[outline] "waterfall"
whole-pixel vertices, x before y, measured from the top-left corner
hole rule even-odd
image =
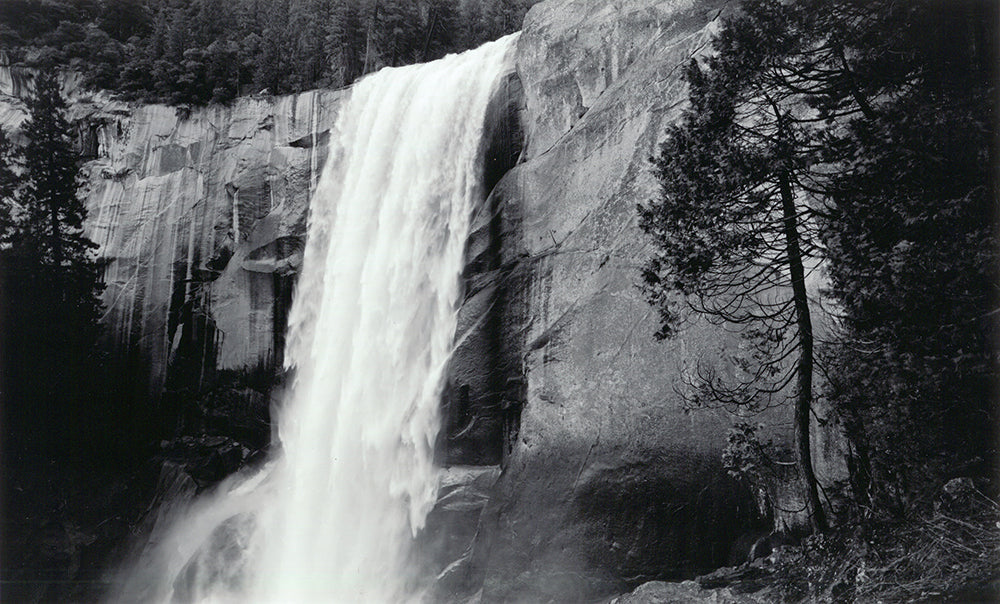
[[[331,152],[312,199],[304,262],[290,315],[285,365],[294,372],[294,382],[277,418],[280,444],[264,468],[226,482],[212,495],[196,501],[158,533],[127,577],[118,598],[148,601],[305,602],[416,602],[427,582],[413,572],[411,544],[436,500],[438,474],[433,461],[444,372],[454,342],[465,247],[473,204],[483,195],[480,173],[484,119],[490,97],[509,63],[514,35],[476,49],[426,64],[382,70],[355,85],[331,135]]]

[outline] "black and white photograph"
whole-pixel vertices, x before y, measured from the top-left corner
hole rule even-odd
[[[0,601],[12,604],[753,604],[1000,603],[1000,0],[0,0]]]

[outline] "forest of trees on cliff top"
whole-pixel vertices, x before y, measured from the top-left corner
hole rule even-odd
[[[71,67],[81,72],[88,87],[117,91],[132,99],[180,104],[226,102],[242,94],[261,93],[282,94],[320,87],[342,87],[381,67],[433,60],[451,52],[461,51],[519,30],[526,10],[539,0],[5,0],[0,3],[0,49],[6,50],[14,63],[34,67]]]

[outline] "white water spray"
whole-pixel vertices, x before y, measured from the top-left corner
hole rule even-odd
[[[436,500],[438,477],[433,461],[444,369],[453,348],[464,250],[473,204],[482,193],[480,168],[483,127],[488,101],[510,59],[513,35],[470,52],[422,65],[384,70],[357,83],[341,112],[330,142],[334,146],[313,198],[304,263],[290,316],[286,365],[295,371],[295,384],[278,418],[281,447],[274,460],[256,474],[224,484],[214,496],[197,502],[161,533],[127,580],[121,599],[249,602],[399,602],[419,600],[422,582],[412,571],[410,544]]]

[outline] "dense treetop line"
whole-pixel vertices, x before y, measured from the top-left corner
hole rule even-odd
[[[15,63],[37,67],[70,66],[83,73],[87,86],[120,92],[128,98],[179,104],[226,102],[241,94],[263,92],[281,94],[319,87],[342,87],[381,67],[425,61],[470,48],[518,30],[528,8],[539,0],[5,0],[0,3],[0,49],[6,49]]]

